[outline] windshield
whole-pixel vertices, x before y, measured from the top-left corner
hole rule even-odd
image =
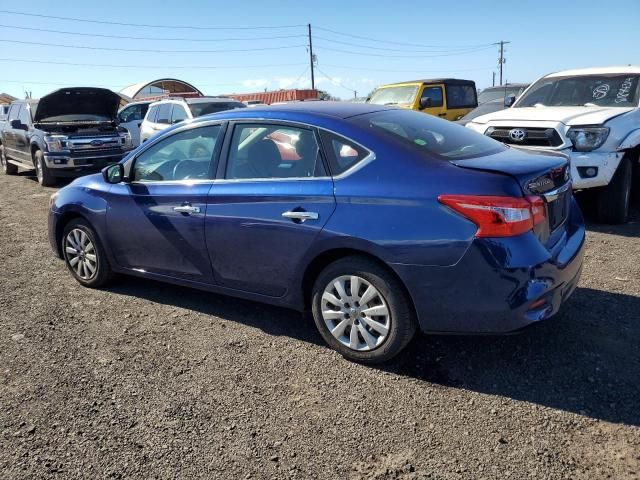
[[[492,88],[488,88],[481,91],[478,96],[478,104],[482,104],[493,100],[502,99],[507,96],[512,95],[519,96],[523,92],[525,87],[521,86],[505,86],[507,87]]]
[[[200,102],[196,103],[190,104],[190,108],[193,115],[195,117],[219,112],[239,108],[246,108],[246,104],[239,102]]]
[[[410,85],[406,86],[399,86],[379,88],[370,97],[369,103],[383,105],[405,105],[413,103],[418,89],[418,85]]]
[[[352,121],[367,129],[401,142],[423,152],[427,152],[450,160],[471,158],[480,156],[489,155],[503,151],[506,147],[501,143],[464,127],[435,117],[414,111],[396,110],[389,110],[353,117]]]
[[[562,77],[543,78],[537,82],[528,90],[524,96],[517,101],[514,107],[573,106],[624,107],[638,106],[638,81],[640,76],[636,75],[621,74],[619,75],[597,75]]]
[[[462,120],[471,120],[482,115],[484,115],[505,109],[503,100],[487,102],[481,105],[474,109],[462,118]]]

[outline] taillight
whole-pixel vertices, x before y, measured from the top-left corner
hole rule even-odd
[[[526,198],[518,197],[459,195],[440,195],[437,200],[475,223],[479,227],[475,237],[506,237],[519,235],[531,230],[545,219],[545,210],[543,198],[536,196],[530,196]]]

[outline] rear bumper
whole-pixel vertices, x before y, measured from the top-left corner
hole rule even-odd
[[[582,268],[585,231],[582,215],[574,200],[565,233],[550,252],[530,233],[511,238],[497,239],[476,239],[459,262],[452,267],[435,267],[399,264],[391,264],[407,287],[415,305],[421,330],[429,332],[490,334],[512,332],[554,315],[573,292],[579,280]]]

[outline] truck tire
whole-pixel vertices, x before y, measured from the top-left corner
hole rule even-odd
[[[6,157],[4,147],[3,145],[0,145],[0,163],[2,170],[5,175],[17,175],[18,171],[18,167],[16,165],[9,163]]]
[[[41,150],[37,150],[34,156],[34,160],[38,182],[45,187],[51,187],[56,185],[56,179],[50,172],[46,165],[43,154]]]
[[[628,215],[632,182],[632,163],[626,155],[621,161],[611,181],[608,186],[603,188],[599,193],[597,201],[597,212],[599,221],[610,224],[621,224],[626,223]]]

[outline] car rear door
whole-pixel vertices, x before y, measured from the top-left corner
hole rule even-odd
[[[276,297],[285,296],[297,277],[299,265],[335,209],[333,182],[327,171],[320,150],[316,132],[310,127],[271,122],[235,123],[225,141],[223,158],[218,171],[218,178],[209,193],[205,226],[206,243],[209,250],[216,282],[224,287]]]
[[[214,124],[197,127],[186,126],[152,144],[133,159],[130,169],[131,181],[114,185],[109,192],[109,208],[107,212],[107,227],[111,249],[118,265],[126,269],[207,284],[213,283],[210,262],[204,236],[204,223],[208,192],[212,185],[216,159],[219,149],[223,126]]]

